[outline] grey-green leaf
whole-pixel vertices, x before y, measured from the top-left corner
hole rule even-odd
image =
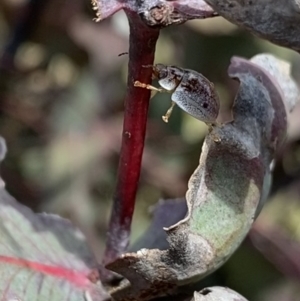
[[[288,47],[297,51],[300,51],[300,30],[299,26],[300,22],[300,5],[299,0],[220,0],[204,0],[210,5],[222,16],[232,22],[249,30],[253,33],[263,38],[282,46]]]
[[[143,249],[135,253],[128,253],[109,265],[110,269],[126,277],[119,287],[113,289],[113,297],[117,300],[146,300],[158,296],[175,293],[187,284],[197,281],[219,268],[234,252],[246,236],[269,191],[271,172],[270,166],[279,147],[284,143],[287,129],[288,106],[297,100],[288,99],[287,94],[279,84],[280,80],[275,78],[277,72],[268,72],[268,67],[256,63],[242,58],[234,57],[231,61],[228,71],[229,75],[240,82],[240,87],[233,108],[234,121],[215,128],[209,133],[204,142],[199,164],[190,179],[186,197],[188,209],[188,216],[176,224],[166,229],[169,249],[163,251],[156,249]],[[287,75],[287,80],[292,81],[291,77]],[[292,83],[286,86],[293,87]]]

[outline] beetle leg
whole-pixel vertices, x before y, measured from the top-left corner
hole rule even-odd
[[[166,123],[168,123],[168,119],[169,119],[172,113],[173,109],[176,104],[176,103],[172,101],[171,107],[169,108],[164,116],[162,116],[163,121]]]
[[[159,92],[167,92],[166,90],[161,88],[157,88],[151,85],[139,82],[140,81],[135,81],[134,84],[135,87],[145,88],[146,89]]]

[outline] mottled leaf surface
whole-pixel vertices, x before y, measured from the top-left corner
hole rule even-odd
[[[210,5],[221,15],[230,21],[249,30],[253,33],[274,43],[299,51],[300,49],[300,4],[299,0],[204,0]]]
[[[104,301],[108,296],[99,283],[92,282],[89,277],[92,271],[97,265],[90,251],[87,247],[83,234],[76,229],[70,222],[55,215],[35,214],[28,208],[20,204],[5,191],[4,185],[0,186],[0,300],[41,301],[45,300],[91,301]],[[2,137],[0,143],[0,159],[4,158],[6,148]]]
[[[287,92],[286,87],[298,88],[288,74],[285,84],[275,75],[282,70],[273,66],[277,71],[268,72],[268,65],[265,60],[278,61],[267,54],[267,58],[248,60],[236,57],[232,59],[228,71],[231,78],[239,80],[240,86],[233,108],[234,121],[214,128],[205,139],[203,146],[199,164],[190,179],[186,196],[188,211],[187,217],[171,227],[165,229],[169,246],[168,250],[148,249],[143,249],[135,253],[127,253],[108,266],[112,270],[123,275],[127,278],[117,287],[112,289],[113,297],[117,300],[146,300],[158,296],[175,293],[187,284],[198,281],[221,266],[233,253],[244,239],[260,209],[260,205],[266,199],[270,186],[271,173],[270,166],[277,151],[282,145],[285,140],[287,128],[287,115],[296,100],[289,99],[288,95],[298,96],[298,90]]]

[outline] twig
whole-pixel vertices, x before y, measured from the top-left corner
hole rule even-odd
[[[103,263],[106,264],[113,261],[126,251],[129,241],[132,217],[134,210],[135,200],[141,168],[141,163],[144,145],[148,110],[150,95],[150,91],[145,89],[134,87],[134,81],[137,80],[147,83],[151,83],[151,68],[144,68],[143,65],[153,65],[156,42],[159,35],[159,30],[146,27],[137,14],[126,10],[126,13],[129,21],[130,31],[130,39],[127,94],[125,100],[125,113],[123,127],[122,142],[116,189],[113,201],[112,211],[108,231],[106,248],[104,256]]]

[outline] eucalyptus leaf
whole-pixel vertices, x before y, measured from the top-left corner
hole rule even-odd
[[[115,300],[147,300],[155,297],[174,293],[186,285],[198,281],[218,268],[231,256],[241,243],[250,229],[260,209],[268,194],[271,181],[271,164],[278,149],[283,145],[286,136],[288,111],[289,104],[296,101],[286,96],[298,94],[284,92],[280,84],[280,79],[276,79],[277,72],[268,72],[268,65],[233,56],[228,71],[230,77],[239,80],[240,84],[233,108],[234,121],[215,127],[207,136],[203,145],[199,164],[190,179],[186,196],[188,211],[187,216],[176,224],[166,229],[169,246],[168,250],[148,249],[143,249],[135,253],[125,254],[120,258],[108,265],[108,268],[126,277],[119,286],[113,288],[111,292]],[[285,86],[295,88],[291,83]],[[285,76],[288,69],[284,68]],[[293,81],[288,75],[287,80]]]
[[[279,45],[284,46],[299,51],[300,49],[300,1],[298,0],[219,0],[204,0],[210,5],[222,16],[230,21],[251,31],[252,33]]]

